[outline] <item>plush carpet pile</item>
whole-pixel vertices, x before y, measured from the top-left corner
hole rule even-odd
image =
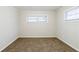
[[[3,52],[75,52],[77,51],[71,48],[71,47],[57,39],[53,38],[42,38],[44,39],[40,38],[32,38],[34,39],[30,38],[26,39],[25,37],[25,39],[21,38],[19,39],[18,39],[10,45],[5,49],[4,48]]]

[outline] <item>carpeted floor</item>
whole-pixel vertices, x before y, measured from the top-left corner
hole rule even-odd
[[[43,38],[44,39],[37,38],[39,39],[35,38],[31,39],[30,38],[26,39],[23,39],[21,38],[17,40],[10,45],[5,49],[4,48],[3,52],[75,52],[77,51],[73,49],[66,44],[57,39],[53,38],[45,38],[47,39]]]

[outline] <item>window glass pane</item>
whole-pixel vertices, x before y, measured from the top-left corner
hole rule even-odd
[[[65,13],[65,20],[74,20],[79,19],[79,7],[76,7],[71,9]]]
[[[28,18],[28,22],[47,22],[48,18],[47,20],[47,16],[29,16]]]

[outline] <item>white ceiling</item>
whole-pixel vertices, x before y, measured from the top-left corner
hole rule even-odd
[[[40,11],[50,11],[55,10],[61,7],[59,6],[17,6],[15,7],[21,10],[27,10]]]

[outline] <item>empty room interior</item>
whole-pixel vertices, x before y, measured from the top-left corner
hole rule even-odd
[[[79,50],[79,7],[77,6],[0,6],[0,51],[3,52],[78,52]]]

